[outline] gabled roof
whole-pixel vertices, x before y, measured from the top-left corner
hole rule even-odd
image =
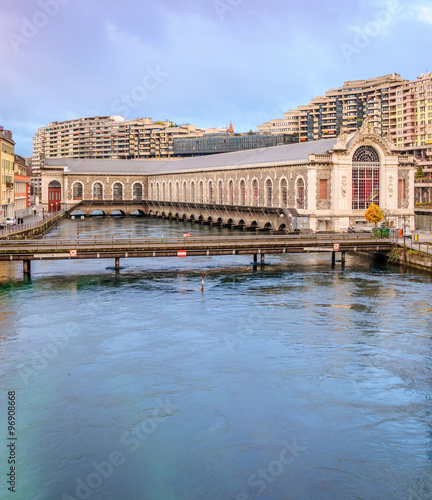
[[[167,160],[105,160],[53,158],[45,160],[45,166],[50,167],[66,167],[70,173],[108,173],[141,174],[153,175],[230,168],[244,168],[265,165],[280,165],[299,162],[303,163],[309,161],[309,154],[324,154],[331,150],[336,143],[338,139],[328,139],[324,140],[292,144],[273,147],[240,151],[197,157]]]

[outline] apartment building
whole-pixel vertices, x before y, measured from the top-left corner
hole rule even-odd
[[[12,132],[4,129],[0,126],[0,210],[0,223],[4,222],[7,217],[14,217],[14,151],[15,143],[12,138]]]
[[[343,87],[330,90],[323,96],[312,99],[308,105],[298,106],[296,110],[286,112],[283,119],[273,119],[257,128],[258,132],[271,133],[279,133],[283,132],[298,135],[300,142],[337,137],[342,130],[351,133],[360,128],[364,119],[368,117],[373,126],[383,135],[387,134],[389,130],[389,116],[390,96],[395,89],[407,82],[397,73],[367,80],[348,81],[344,83]]]
[[[178,126],[169,120],[154,122],[149,118],[141,118],[127,121],[121,116],[97,116],[60,122],[53,122],[38,129],[33,140],[32,175],[32,192],[39,197],[41,193],[40,169],[44,164],[46,158],[103,159],[170,159],[174,154],[173,138],[179,136],[195,135],[197,130],[193,125]]]

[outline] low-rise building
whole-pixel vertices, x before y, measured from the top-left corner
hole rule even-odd
[[[19,218],[31,215],[32,211],[31,204],[31,178],[27,174],[27,164],[26,159],[18,155],[15,155],[14,160],[14,214],[15,218]]]
[[[3,223],[7,217],[14,217],[14,151],[15,143],[12,138],[12,132],[4,129],[0,126],[0,223]]]

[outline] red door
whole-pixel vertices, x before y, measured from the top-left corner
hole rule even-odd
[[[61,188],[60,186],[58,187],[48,187],[48,211],[51,212],[55,212],[60,210],[61,208]]]

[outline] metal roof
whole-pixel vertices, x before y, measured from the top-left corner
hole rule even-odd
[[[115,160],[51,158],[45,160],[45,165],[53,167],[66,167],[70,173],[110,173],[143,174],[152,175],[216,169],[250,167],[269,164],[279,164],[308,161],[310,154],[323,154],[331,150],[336,143],[338,139],[328,139],[323,140],[257,149],[254,149],[189,158],[165,160]]]

